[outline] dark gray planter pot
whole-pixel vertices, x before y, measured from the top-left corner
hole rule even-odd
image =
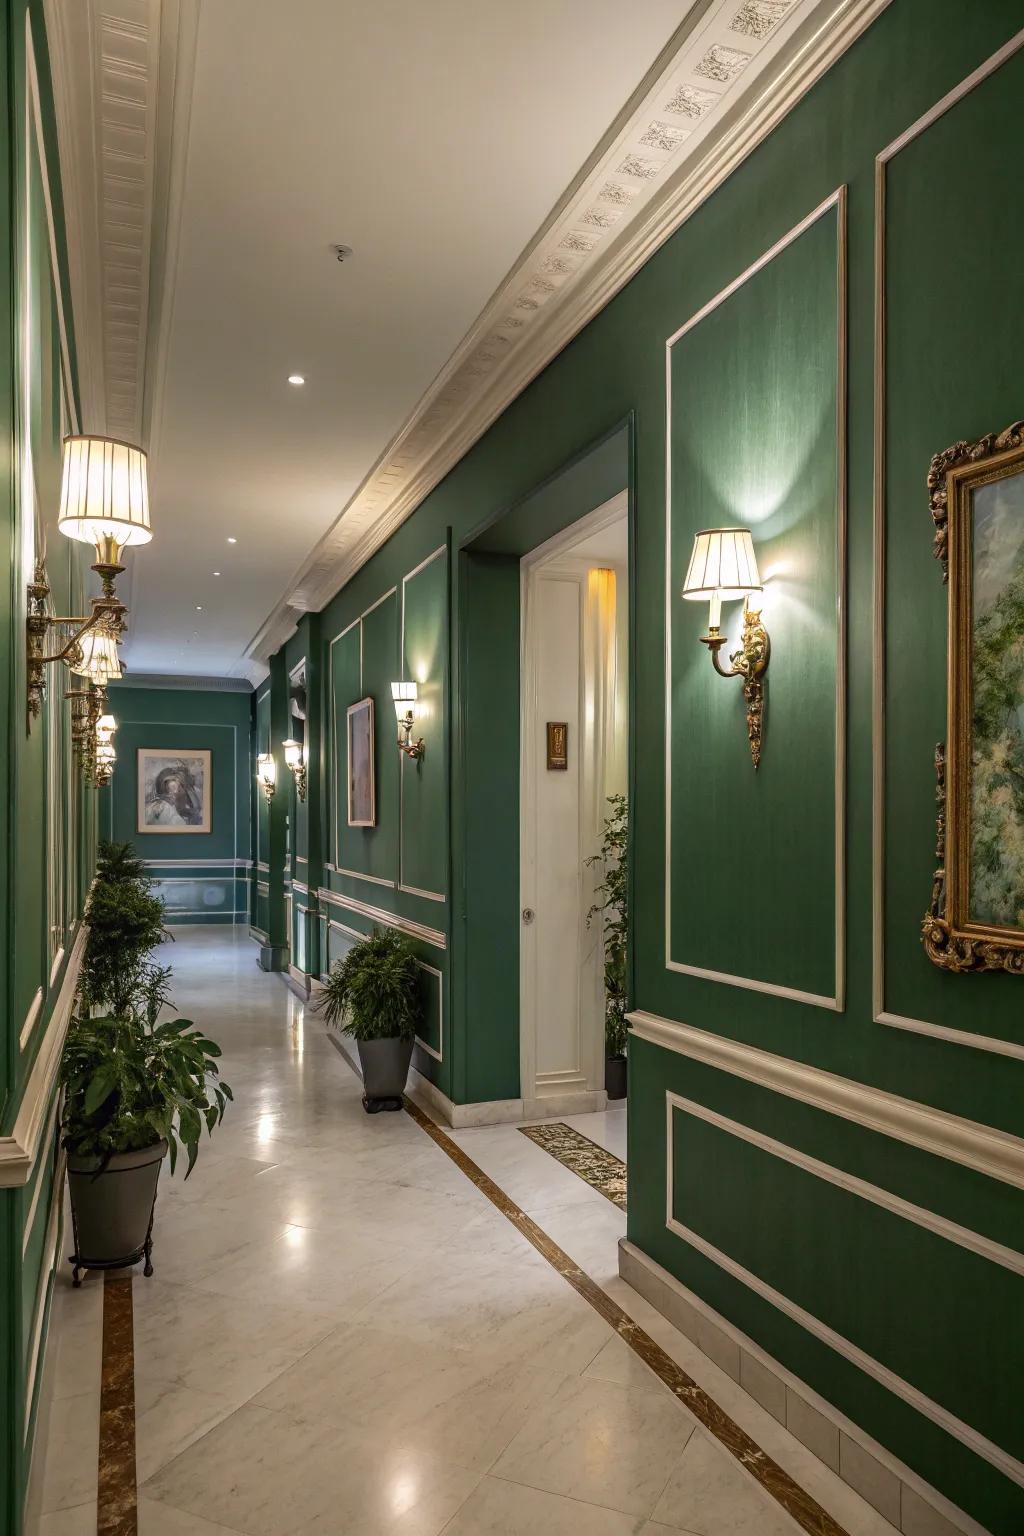
[[[68,1180],[71,1200],[75,1247],[72,1259],[74,1284],[78,1287],[80,1269],[124,1267],[145,1258],[145,1275],[152,1275],[151,1250],[152,1220],[161,1165],[168,1149],[167,1141],[163,1140],[147,1148],[112,1156],[104,1171],[98,1174],[99,1158],[68,1155]]]
[[[605,1082],[608,1100],[620,1100],[626,1097],[627,1089],[627,1058],[624,1056],[606,1057]]]
[[[356,1041],[364,1084],[364,1105],[371,1113],[376,1108],[400,1108],[411,1062],[413,1041],[395,1037],[390,1038]]]

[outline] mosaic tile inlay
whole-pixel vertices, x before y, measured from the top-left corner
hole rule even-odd
[[[624,1211],[627,1204],[627,1175],[626,1164],[602,1147],[571,1127],[561,1122],[519,1127],[524,1135]]]

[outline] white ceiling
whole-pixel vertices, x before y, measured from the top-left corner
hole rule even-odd
[[[675,223],[704,187],[712,155],[720,172],[771,126],[768,84],[783,111],[887,0],[641,0],[625,13],[617,0],[288,0],[47,0],[80,352],[86,351],[84,425],[91,430],[135,429],[150,449],[154,542],[134,558],[127,660],[132,672],[250,676],[306,606],[319,606],[600,302],[601,264],[650,219],[656,200],[675,200]],[[343,266],[331,254],[334,241],[354,250]]]
[[[247,644],[313,545],[349,499],[681,20],[680,0],[644,0],[623,29],[618,0],[440,0],[338,4],[338,0],[216,0],[201,8],[174,302],[160,412],[151,429],[155,540],[136,565],[128,662],[132,670],[226,674],[241,664]],[[616,47],[579,49],[582,35],[609,35],[616,30]],[[329,249],[333,241],[353,247],[352,257],[340,266]],[[292,371],[305,375],[303,388],[287,385]],[[568,83],[566,60],[579,60]]]

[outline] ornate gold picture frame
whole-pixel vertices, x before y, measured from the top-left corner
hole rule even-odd
[[[1024,975],[1024,420],[972,443],[959,442],[933,458],[927,478],[935,530],[934,550],[949,586],[947,743],[936,748],[937,798],[937,861],[930,909],[923,922],[923,943],[931,961],[953,972],[1001,970]]]

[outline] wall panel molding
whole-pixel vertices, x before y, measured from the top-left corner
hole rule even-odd
[[[886,274],[886,169],[897,155],[1024,47],[1024,28],[916,120],[877,155],[875,163],[874,380],[873,471],[873,551],[872,822],[872,992],[873,1022],[1003,1056],[1024,1061],[1024,1045],[1002,1038],[952,1028],[890,1012],[885,1004],[885,878],[886,838],[885,815],[887,563],[886,450],[887,358]]]
[[[846,208],[847,190],[844,184],[822,201],[747,268],[708,301],[665,340],[665,614],[664,685],[665,739],[664,787],[665,799],[665,968],[670,971],[841,1012],[844,1006],[845,968],[846,677],[846,447],[847,425],[846,394]],[[836,629],[834,758],[835,764],[833,857],[834,861],[835,945],[834,994],[827,995],[675,960],[672,953],[672,848],[673,827],[672,776],[674,761],[673,722],[673,619],[676,597],[673,582],[672,551],[672,348],[684,337],[830,212],[835,210],[837,247],[836,378],[835,438],[836,446]]]
[[[951,1161],[1018,1188],[1024,1189],[1024,1139],[965,1118],[772,1053],[643,1011],[627,1015],[635,1036],[654,1044]]]
[[[56,1086],[61,1056],[71,1018],[88,928],[83,924],[79,928],[56,999],[34,1062],[26,1082],[12,1131],[9,1135],[0,1136],[0,1188],[18,1187],[27,1183],[32,1174]]]
[[[443,950],[447,949],[447,936],[440,930],[433,929],[401,915],[378,908],[343,894],[321,887],[317,893],[320,901],[329,907],[337,907],[360,914],[372,921],[393,928],[434,947]]]
[[[1024,1464],[881,1362],[782,1293],[676,1218],[674,1211],[674,1110],[695,1113],[700,1117],[759,1146],[773,1139],[764,1137],[673,1094],[666,1093],[666,1228],[832,1349],[1017,1484],[1024,1486]],[[794,1150],[776,1142],[762,1150],[786,1153],[787,1160],[795,1162]],[[817,1160],[807,1159],[796,1164],[815,1174],[827,1165],[812,1166]],[[1017,1268],[1021,1255],[1012,1255],[1016,1262],[1012,1267]],[[960,1233],[977,1239],[960,1227]],[[875,1186],[864,1186],[881,1194]],[[830,1176],[838,1171],[827,1169]],[[852,1192],[862,1194],[862,1188]]]

